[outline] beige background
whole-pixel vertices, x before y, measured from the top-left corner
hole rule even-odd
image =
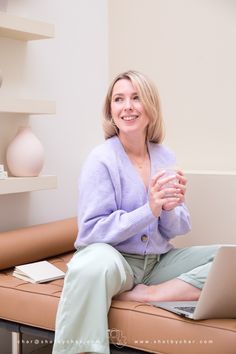
[[[235,244],[236,214],[236,141],[235,137],[236,125],[236,106],[235,102],[236,88],[236,2],[228,0],[109,0],[109,38],[110,78],[122,70],[133,69],[143,71],[155,82],[159,89],[167,131],[165,143],[177,153],[178,166],[186,171],[188,179],[187,203],[191,212],[192,230],[188,236],[176,239],[175,244],[180,246],[185,245],[229,242]]]
[[[187,172],[188,184],[188,190],[186,196],[186,202],[190,211],[192,229],[190,233],[184,236],[176,238],[173,242],[175,246],[180,247],[195,245],[216,244],[224,244],[222,243],[236,244],[236,172],[227,174],[218,172],[207,173],[203,171],[193,172],[195,173]]]
[[[236,158],[235,121],[236,63],[236,2],[230,0],[52,0],[1,0],[0,9],[13,14],[55,23],[56,29],[56,39],[24,43],[12,40],[0,38],[0,66],[3,72],[4,79],[0,94],[13,95],[28,98],[56,99],[57,111],[56,116],[16,116],[0,114],[0,164],[3,160],[6,146],[20,125],[30,124],[37,136],[41,139],[46,151],[46,159],[43,173],[58,175],[58,190],[0,196],[0,231],[49,221],[76,215],[77,193],[77,181],[82,163],[93,146],[103,141],[100,120],[103,99],[109,79],[119,72],[130,68],[141,70],[153,79],[159,88],[167,130],[165,143],[176,152],[179,166],[187,172],[188,184],[187,202],[191,212],[193,230],[188,236],[178,238],[176,245],[223,242],[235,242]]]
[[[12,14],[43,21],[55,24],[56,35],[55,39],[38,41],[22,42],[5,38],[0,38],[0,67],[3,72],[3,84],[0,90],[0,94],[26,98],[55,100],[57,108],[56,116],[24,116],[0,114],[0,163],[4,160],[5,149],[20,125],[30,125],[35,133],[42,142],[46,153],[46,159],[42,174],[54,174],[58,176],[58,189],[0,196],[0,231],[49,221],[72,216],[76,214],[77,202],[77,181],[81,165],[91,148],[103,140],[103,136],[100,123],[101,117],[101,108],[108,78],[108,47],[107,4],[106,0],[71,0],[67,1],[59,0],[10,0],[6,1],[0,0],[0,9]]]
[[[118,72],[129,69],[141,70],[154,80],[159,89],[167,128],[166,143],[176,151],[179,163],[184,169],[236,170],[236,141],[235,137],[236,125],[236,106],[235,102],[236,90],[236,2],[231,0],[109,0],[109,45],[110,73],[111,77]]]

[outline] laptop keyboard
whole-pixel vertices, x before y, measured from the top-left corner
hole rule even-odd
[[[194,312],[196,307],[191,306],[185,307],[187,306],[183,307],[185,306],[178,306],[180,307],[177,306],[173,308],[176,308],[174,309],[185,311],[191,313],[193,313]]]

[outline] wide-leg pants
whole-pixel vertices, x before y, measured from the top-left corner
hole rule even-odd
[[[57,313],[53,354],[74,354],[82,352],[92,352],[109,354],[109,339],[107,315],[111,304],[112,297],[131,288],[135,285],[141,283],[148,285],[158,284],[174,278],[180,279],[201,289],[205,282],[208,272],[219,246],[197,246],[181,249],[173,249],[163,255],[148,255],[144,256],[131,254],[122,254],[110,245],[102,243],[95,243],[77,251],[68,264],[68,270],[66,274],[63,290]]]

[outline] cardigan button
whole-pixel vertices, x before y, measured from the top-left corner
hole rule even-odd
[[[141,238],[142,243],[143,242],[147,242],[148,238],[148,236],[146,235],[142,235]]]

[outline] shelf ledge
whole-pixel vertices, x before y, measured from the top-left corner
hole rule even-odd
[[[13,39],[26,41],[33,40],[46,39],[53,38],[55,34],[55,29],[53,24],[43,22],[29,19],[9,14],[4,12],[0,12],[0,36],[9,38]]]
[[[10,113],[31,114],[55,114],[56,112],[56,105],[55,101],[36,100],[22,99],[18,99],[6,97],[1,97],[0,100],[0,113]]]
[[[206,176],[206,175],[223,176],[236,176],[236,171],[222,170],[184,170],[185,174],[188,175],[202,175]]]
[[[57,186],[57,177],[52,175],[41,175],[43,176],[33,177],[9,177],[5,179],[1,179],[0,182],[0,195],[3,195],[16,193],[29,192],[42,190],[49,189],[55,189]]]

